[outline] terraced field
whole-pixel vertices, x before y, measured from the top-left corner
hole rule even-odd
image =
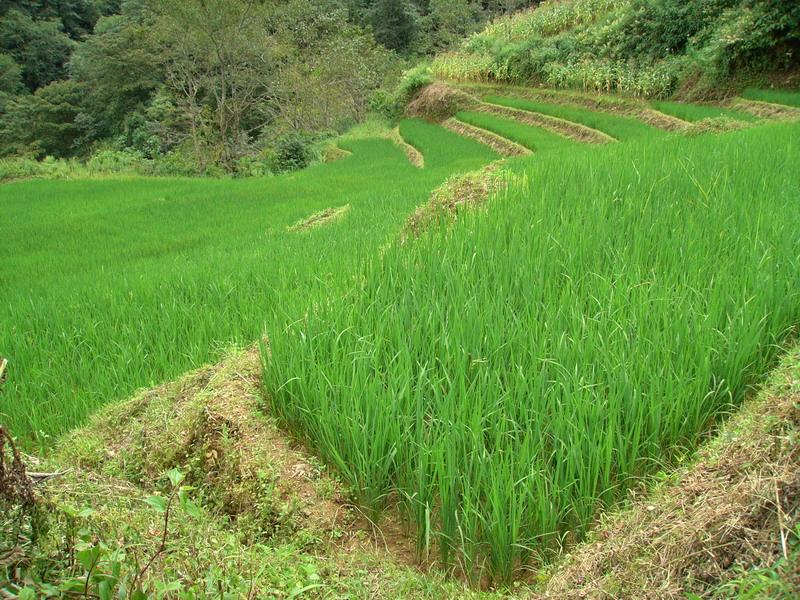
[[[256,180],[123,179],[19,182],[1,187],[0,274],[0,353],[11,361],[3,393],[2,417],[29,446],[46,446],[103,405],[215,359],[226,346],[261,343],[264,403],[283,428],[337,472],[369,521],[379,528],[386,511],[398,509],[421,562],[439,565],[476,586],[508,584],[558,557],[563,545],[582,541],[604,510],[619,503],[633,487],[684,457],[763,380],[800,321],[800,219],[799,124],[791,122],[793,97],[761,92],[726,106],[676,104],[516,87],[462,86],[476,100],[438,125],[411,118],[377,136],[344,138],[345,158],[290,175]],[[413,210],[429,200],[443,213],[409,236],[400,234]],[[708,121],[748,129],[701,136]],[[749,102],[768,106],[749,113]]]
[[[480,167],[497,158],[493,150],[424,122],[408,121],[401,124],[402,135],[426,156],[426,169],[412,167],[402,149],[385,139],[361,139],[341,142],[353,154],[345,159],[288,176],[251,180],[210,180],[123,178],[99,180],[17,182],[0,186],[0,203],[2,207],[0,261],[0,355],[9,358],[8,380],[3,387],[2,421],[29,444],[50,445],[52,438],[81,423],[99,406],[178,375],[213,359],[227,345],[258,340],[267,322],[294,318],[320,299],[342,293],[351,283],[352,271],[398,230],[409,211],[426,200],[432,189],[451,174]],[[347,205],[352,208],[337,224],[297,233],[287,229],[320,211]]]

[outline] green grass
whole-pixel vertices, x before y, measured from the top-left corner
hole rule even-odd
[[[659,111],[683,120],[689,122],[696,122],[704,119],[724,117],[747,122],[755,122],[759,120],[758,117],[738,111],[721,107],[710,105],[689,104],[665,101],[652,102],[652,107]]]
[[[742,97],[747,99],[786,105],[789,106],[800,107],[800,91],[778,90],[769,90],[752,88],[748,88],[742,93]]]
[[[665,136],[664,132],[635,119],[571,106],[547,103],[516,98],[496,96],[488,96],[484,101],[495,104],[543,114],[582,124],[605,133],[621,141],[657,136]]]
[[[537,152],[544,152],[559,151],[575,145],[574,141],[550,132],[542,128],[485,113],[477,112],[461,111],[455,116],[461,121],[490,131]]]
[[[17,182],[0,186],[0,299],[0,355],[9,358],[8,380],[3,386],[0,419],[29,445],[40,444],[82,422],[97,406],[129,395],[138,388],[167,380],[214,358],[223,346],[257,340],[267,323],[295,318],[330,295],[342,294],[352,284],[353,271],[399,229],[408,212],[426,200],[431,190],[453,172],[478,168],[495,157],[481,145],[425,122],[408,122],[402,127],[426,155],[428,169],[412,168],[401,150],[386,140],[361,140],[344,144],[355,154],[343,160],[281,177],[247,180],[149,179],[136,177],[98,180]],[[285,228],[321,210],[349,204],[353,207],[341,221],[308,232],[290,233]]]
[[[780,125],[711,137],[654,139],[575,154],[542,156],[528,162],[523,179],[485,212],[462,213],[453,227],[429,232],[414,243],[390,249],[363,269],[359,291],[319,307],[289,328],[271,331],[271,357],[264,357],[265,383],[273,411],[339,471],[364,504],[378,512],[391,497],[399,500],[416,528],[420,553],[438,550],[440,561],[477,579],[510,580],[519,566],[545,560],[563,544],[582,538],[602,507],[623,499],[630,484],[660,469],[675,454],[692,447],[770,368],[786,335],[800,320],[800,175],[797,125]]]
[[[448,168],[452,170],[454,165],[458,165],[467,156],[473,165],[475,157],[488,163],[501,157],[494,150],[470,138],[464,137],[432,125],[420,119],[409,119],[400,122],[400,133],[407,143],[419,150],[424,155],[426,167],[432,169]]]

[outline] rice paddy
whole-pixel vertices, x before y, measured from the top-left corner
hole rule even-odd
[[[45,447],[103,405],[202,365],[227,347],[262,340],[265,405],[290,432],[336,470],[370,518],[379,523],[385,508],[399,505],[422,558],[476,583],[506,584],[585,536],[603,509],[624,499],[630,488],[685,455],[762,380],[800,319],[800,153],[798,124],[765,124],[743,131],[684,138],[628,117],[571,105],[514,97],[511,89],[485,98],[487,102],[587,126],[625,143],[588,146],[507,115],[464,110],[448,123],[465,123],[536,152],[508,162],[513,175],[480,210],[459,209],[457,217],[398,243],[405,220],[446,178],[485,166],[501,158],[490,146],[418,119],[401,121],[402,139],[424,156],[424,169],[411,165],[404,147],[389,135],[346,137],[341,160],[279,177],[244,180],[114,178],[99,180],[17,182],[0,187],[0,295],[0,357],[9,359],[0,417],[28,445]],[[746,119],[731,109],[658,102],[654,108],[688,122],[722,116]]]
[[[757,122],[758,118],[750,114],[735,110],[713,105],[692,104],[664,101],[659,101],[652,104],[655,109],[688,122],[697,122],[704,119],[725,117],[736,120],[750,122]]]
[[[772,126],[720,136],[644,140],[592,149],[532,156],[523,170],[524,185],[513,185],[482,213],[464,214],[453,227],[428,233],[410,246],[394,247],[362,269],[360,290],[308,314],[285,330],[270,332],[270,353],[264,353],[266,390],[273,411],[343,475],[362,503],[378,514],[389,503],[398,502],[413,524],[419,551],[474,581],[508,582],[527,566],[548,560],[563,544],[582,539],[601,509],[624,498],[628,487],[693,447],[715,422],[734,408],[771,367],[782,342],[800,321],[800,210],[797,125]]]
[[[488,96],[485,100],[490,103],[513,108],[535,112],[578,123],[596,129],[621,141],[639,138],[650,137],[664,133],[659,130],[636,119],[616,115],[563,104],[554,104],[512,97],[496,96]]]
[[[482,128],[500,135],[529,149],[538,152],[558,151],[575,144],[573,140],[555,134],[545,129],[525,124],[515,120],[508,119],[485,113],[462,111],[456,115],[459,120],[471,125]]]
[[[121,179],[19,182],[0,186],[0,239],[0,355],[10,360],[0,406],[0,419],[29,445],[48,445],[53,437],[77,425],[102,404],[128,396],[138,388],[165,381],[214,358],[222,347],[256,341],[274,316],[300,313],[317,300],[341,292],[351,284],[353,271],[400,227],[408,213],[426,200],[431,190],[450,174],[479,167],[496,157],[491,150],[425,122],[411,122],[401,125],[428,160],[428,169],[415,169],[397,146],[386,140],[357,140],[345,144],[353,156],[286,176],[251,180]],[[286,230],[314,213],[350,204],[351,209],[336,222],[298,234]]]

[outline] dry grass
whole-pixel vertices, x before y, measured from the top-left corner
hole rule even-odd
[[[422,118],[430,121],[441,122],[453,117],[457,112],[471,108],[479,102],[473,96],[461,90],[442,83],[433,83],[422,89],[408,105],[406,109],[406,116]]]
[[[693,136],[707,134],[715,134],[744,129],[754,126],[755,124],[748,122],[723,116],[719,117],[707,118],[693,123],[684,131],[685,135]]]
[[[489,95],[497,93],[507,95],[511,94],[515,97],[557,104],[569,105],[601,112],[605,112],[621,116],[634,118],[650,126],[667,131],[678,132],[685,130],[689,123],[675,117],[662,113],[651,108],[641,101],[617,96],[609,96],[571,91],[557,91],[544,88],[534,88],[511,86],[503,86],[482,84],[478,85],[472,84],[465,89],[475,90],[484,95]]]
[[[532,152],[523,146],[491,132],[465,123],[454,119],[449,119],[441,125],[457,134],[471,138],[490,147],[502,156],[508,157],[528,155]]]
[[[616,141],[612,137],[602,132],[583,125],[547,115],[491,104],[484,103],[474,109],[476,110],[508,118],[530,125],[543,128],[565,137],[579,142],[593,144],[601,144]]]
[[[754,100],[749,100],[742,98],[735,98],[728,105],[729,108],[742,111],[758,117],[776,120],[789,121],[800,120],[800,108],[793,107]]]
[[[423,154],[413,146],[406,142],[402,136],[398,127],[391,131],[390,139],[403,150],[411,164],[418,168],[424,168],[425,162]]]
[[[279,428],[275,421],[261,411],[261,361],[258,346],[230,354],[218,364],[199,369],[175,381],[140,393],[130,400],[103,410],[87,428],[74,432],[61,442],[56,458],[59,463],[112,479],[122,479],[151,490],[170,467],[185,470],[188,482],[202,490],[209,509],[240,522],[238,528],[248,536],[269,537],[277,533],[303,529],[346,548],[381,550],[403,562],[413,559],[413,544],[396,516],[390,513],[378,528],[355,507],[338,481],[329,475],[323,465]]]
[[[485,206],[493,194],[508,187],[508,175],[500,167],[502,161],[498,161],[478,171],[452,177],[433,192],[429,201],[415,210],[407,220],[401,235],[401,241],[417,237],[437,223],[444,221],[449,222],[457,218],[458,212],[463,209],[477,209]]]
[[[776,373],[771,384],[727,423],[716,437],[702,449],[697,462],[677,473],[673,481],[659,487],[649,496],[634,500],[631,508],[604,518],[592,541],[581,546],[561,565],[556,568],[544,591],[546,598],[684,598],[687,592],[703,594],[736,576],[737,570],[772,564],[785,553],[786,532],[797,525],[800,512],[800,349],[795,349]]]
[[[328,163],[335,162],[349,157],[352,153],[337,146],[331,145],[326,148],[323,152],[323,162]]]
[[[350,211],[350,204],[341,207],[333,208],[328,208],[313,214],[306,218],[286,228],[290,232],[303,231],[325,225],[338,220],[345,216]]]

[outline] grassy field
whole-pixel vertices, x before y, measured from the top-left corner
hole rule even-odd
[[[561,151],[577,143],[575,141],[555,134],[545,129],[489,114],[479,112],[461,111],[456,116],[460,121],[491,131],[537,152]]]
[[[494,96],[489,96],[485,100],[490,103],[522,110],[532,111],[584,125],[603,132],[621,141],[663,135],[665,133],[636,119],[560,104],[554,104],[510,97]]]
[[[390,498],[397,498],[416,527],[420,553],[436,552],[442,562],[476,580],[510,581],[520,567],[547,559],[560,545],[582,538],[602,507],[622,499],[630,485],[689,449],[767,373],[791,328],[800,322],[800,214],[798,125],[772,126],[722,136],[641,140],[593,151],[572,151],[568,162],[559,153],[531,158],[522,178],[531,185],[514,185],[483,213],[463,216],[453,228],[432,231],[413,244],[393,248],[364,268],[358,293],[331,302],[285,330],[271,332],[271,355],[264,357],[266,387],[273,411],[339,471],[364,504],[379,512]]]
[[[268,322],[301,316],[307,308],[351,285],[355,267],[371,256],[443,179],[452,173],[479,167],[497,157],[490,149],[422,121],[403,122],[402,131],[425,156],[429,166],[422,171],[411,166],[400,149],[387,140],[355,140],[348,143],[352,157],[282,177],[248,180],[210,180],[123,178],[99,180],[18,182],[0,186],[0,237],[4,240],[0,252],[0,355],[9,358],[9,377],[2,390],[1,419],[29,444],[40,444],[80,423],[101,404],[127,396],[137,388],[170,379],[213,358],[221,347],[256,340]],[[287,227],[319,211],[349,204],[352,208],[340,222],[308,232],[288,233]]]
[[[724,117],[747,122],[754,122],[759,121],[757,117],[743,112],[712,105],[687,104],[675,102],[664,101],[652,102],[653,107],[657,110],[688,122],[696,122],[704,119]]]

